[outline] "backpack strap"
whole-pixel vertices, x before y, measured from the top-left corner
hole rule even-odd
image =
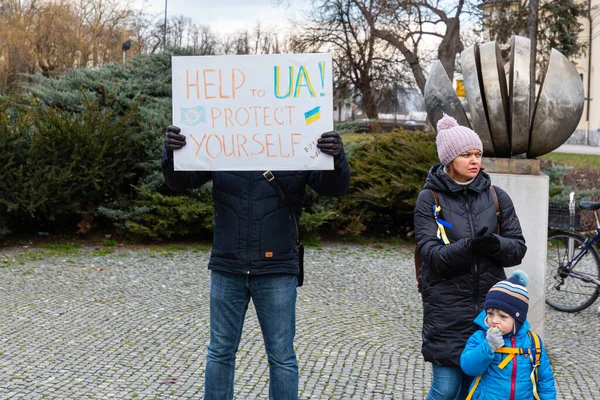
[[[304,247],[300,240],[299,223],[297,220],[293,210],[287,200],[285,193],[275,178],[274,174],[269,170],[268,170],[263,173],[263,177],[274,187],[281,202],[287,206],[290,216],[293,221],[295,229],[296,239],[296,243],[298,254],[299,265],[298,274],[298,287],[303,286],[304,276]]]
[[[495,189],[493,185],[490,185],[490,190],[492,194],[494,201],[496,209],[497,227],[498,233],[500,236],[500,210],[498,197]]]
[[[430,190],[433,196],[436,207],[440,206],[439,205],[438,197],[436,192],[434,190]]]
[[[482,377],[482,375],[481,375],[477,377],[474,383],[465,400],[471,400],[472,397]]]
[[[509,355],[497,366],[501,369],[502,369],[517,355],[525,354],[529,354],[529,349],[527,348],[516,348],[506,347],[502,347],[495,350],[496,353],[500,353]]]
[[[534,332],[528,329],[528,334],[533,347],[531,349],[529,353],[532,366],[532,370],[531,379],[533,386],[533,393],[536,400],[540,399],[538,395],[537,390],[536,384],[539,377],[539,373],[538,368],[541,362],[541,342],[538,335]]]

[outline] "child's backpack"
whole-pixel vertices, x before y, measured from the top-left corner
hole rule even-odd
[[[433,216],[437,223],[439,227],[438,231],[441,235],[440,239],[444,241],[444,244],[449,244],[448,240],[443,232],[443,226],[445,222],[438,218],[439,213],[441,210],[439,203],[437,194],[434,190],[430,190],[434,198],[435,206],[433,209]],[[423,261],[421,256],[420,256],[418,244],[416,244],[414,254],[415,272],[417,283],[418,292],[421,293],[422,291],[422,267]],[[498,234],[500,234],[500,214],[499,203],[497,195],[494,186],[490,184],[490,189],[495,203],[496,209],[496,215],[498,219]]]
[[[539,337],[535,332],[528,330],[528,336],[533,347],[529,348],[518,348],[502,347],[495,350],[495,352],[500,353],[507,354],[507,357],[497,366],[502,369],[517,355],[521,355],[525,354],[528,355],[532,366],[532,372],[530,377],[533,387],[533,395],[536,400],[541,400],[537,392],[538,368],[540,364],[541,352],[541,343]],[[466,399],[467,400],[471,400],[472,397],[483,375],[479,375],[476,379]]]

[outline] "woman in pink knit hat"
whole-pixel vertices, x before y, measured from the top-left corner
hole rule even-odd
[[[426,400],[460,400],[466,398],[472,378],[462,372],[460,365],[460,356],[470,335],[477,329],[473,321],[481,311],[487,293],[493,285],[506,278],[504,268],[519,265],[526,252],[526,247],[519,222],[510,197],[500,188],[492,187],[490,177],[480,169],[483,147],[479,136],[472,130],[457,123],[455,119],[445,115],[438,123],[436,142],[440,163],[432,167],[428,175],[424,189],[418,196],[414,214],[415,233],[419,254],[423,260],[421,281],[423,305],[422,353],[426,361],[431,362],[433,369],[432,385]]]

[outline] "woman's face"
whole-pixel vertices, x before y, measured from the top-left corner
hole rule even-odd
[[[482,152],[476,149],[474,150],[470,150],[460,154],[454,159],[448,167],[448,173],[456,182],[466,182],[476,177],[481,168],[481,160]]]

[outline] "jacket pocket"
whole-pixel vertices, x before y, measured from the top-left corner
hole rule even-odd
[[[233,259],[239,258],[239,223],[237,215],[233,210],[221,204],[216,207],[213,240],[213,247],[212,252],[214,256]]]
[[[287,207],[285,207],[265,216],[262,221],[261,226],[261,235],[260,239],[261,259],[266,260],[288,260],[295,257],[296,249],[296,232],[294,222]]]

